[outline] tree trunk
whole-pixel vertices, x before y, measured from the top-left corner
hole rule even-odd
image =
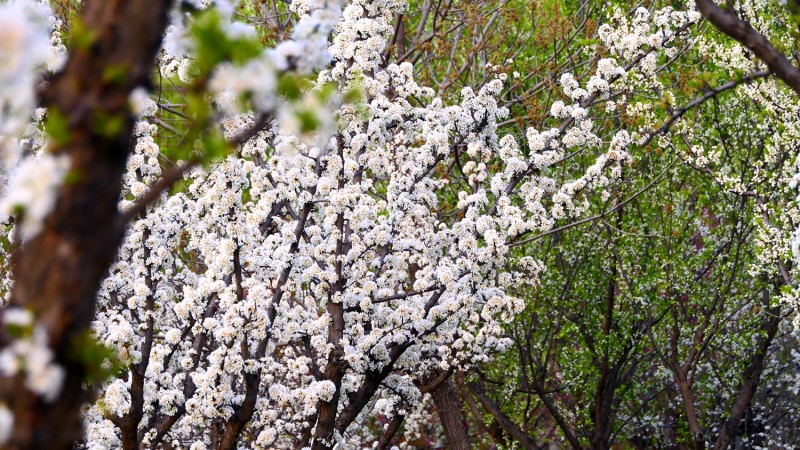
[[[728,448],[734,432],[741,421],[755,393],[760,382],[769,348],[777,332],[782,320],[780,306],[775,306],[768,309],[767,317],[762,326],[765,336],[759,340],[758,347],[742,377],[742,382],[728,420],[724,423],[714,447],[717,450],[724,450]]]
[[[396,414],[387,425],[384,432],[376,446],[376,450],[384,450],[388,449],[393,439],[400,427],[405,417],[400,414]]]
[[[504,414],[496,403],[488,397],[481,386],[476,383],[470,383],[468,387],[470,391],[487,412],[493,416],[497,424],[514,438],[523,448],[530,449],[537,449],[541,448],[536,444],[535,440]]]
[[[603,450],[608,448],[613,422],[612,417],[613,413],[612,402],[617,383],[617,369],[611,367],[609,349],[603,344],[600,371],[600,377],[598,381],[593,404],[593,432],[591,446],[597,450]],[[604,319],[602,332],[605,339],[609,339],[614,325],[614,311],[616,303],[616,296],[618,269],[617,253],[612,253],[611,272],[608,280],[605,304]],[[621,207],[617,214],[617,226],[621,226],[622,214]]]
[[[117,221],[121,180],[129,150],[134,116],[129,112],[128,97],[132,90],[149,82],[170,6],[170,0],[85,0],[81,20],[92,35],[91,42],[74,48],[62,72],[53,78],[41,94],[42,103],[51,115],[58,114],[66,120],[70,129],[69,137],[52,149],[54,153],[68,155],[71,160],[71,178],[60,190],[56,206],[45,222],[42,232],[23,246],[13,259],[14,284],[11,305],[30,309],[47,332],[50,345],[66,375],[59,396],[49,403],[27,389],[22,376],[0,379],[0,394],[4,403],[14,410],[14,433],[5,448],[22,449],[68,449],[83,435],[79,408],[88,398],[82,387],[86,368],[75,356],[74,342],[87,331],[92,318],[98,286],[113,259],[122,236],[122,230]],[[0,345],[9,345],[7,337]]]
[[[430,392],[439,415],[448,443],[448,450],[469,450],[469,440],[461,415],[461,409],[455,394],[452,380],[448,379],[430,391]]]
[[[694,397],[691,390],[691,385],[683,368],[679,366],[675,368],[674,372],[676,380],[676,384],[683,403],[687,421],[692,435],[692,445],[695,450],[703,450],[705,447],[705,436],[699,423],[694,405]]]
[[[341,390],[341,384],[344,374],[345,363],[343,359],[344,353],[341,342],[345,332],[344,309],[343,304],[335,299],[335,295],[343,293],[346,281],[343,271],[342,257],[349,249],[349,245],[346,241],[350,231],[345,225],[344,214],[338,213],[336,223],[338,237],[335,250],[337,256],[335,264],[336,280],[329,295],[326,307],[331,320],[328,330],[328,341],[333,347],[324,370],[324,379],[332,382],[335,390],[331,399],[318,402],[318,416],[314,439],[311,450],[325,450],[332,449],[335,444],[336,430],[335,426],[338,413],[338,407]],[[338,134],[337,139],[338,156],[343,162],[344,158],[344,142],[342,136]],[[338,189],[344,188],[344,170],[342,167],[339,174]]]

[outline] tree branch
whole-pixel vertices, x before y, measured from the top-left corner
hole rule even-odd
[[[796,93],[800,94],[800,70],[789,61],[784,54],[775,49],[769,41],[752,27],[748,22],[740,18],[734,11],[726,9],[724,10],[718,7],[713,0],[696,0],[697,8],[706,19],[722,32],[736,40],[753,52],[779,78],[791,87]]]

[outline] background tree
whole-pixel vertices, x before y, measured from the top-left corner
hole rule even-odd
[[[510,438],[531,447],[549,442],[605,448],[615,442],[634,447],[725,448],[732,443],[770,448],[795,443],[797,392],[785,371],[796,363],[796,333],[784,319],[794,301],[792,231],[798,222],[792,178],[796,168],[795,95],[773,80],[761,78],[774,66],[762,68],[734,43],[705,33],[679,54],[691,70],[684,75],[665,77],[651,95],[664,101],[660,107],[637,111],[626,119],[652,121],[654,129],[672,126],[671,139],[646,139],[636,165],[626,173],[631,189],[637,196],[631,201],[611,200],[621,208],[602,207],[580,230],[568,227],[544,237],[545,266],[559,270],[547,272],[525,319],[517,321],[509,332],[518,350],[485,368],[463,391],[464,398],[483,407],[476,420],[504,424],[500,439]],[[752,22],[752,31],[787,45],[792,42],[791,23],[777,4],[741,4],[736,7]],[[519,376],[509,383],[508,366],[517,361]],[[642,193],[635,185],[647,177],[653,180]]]

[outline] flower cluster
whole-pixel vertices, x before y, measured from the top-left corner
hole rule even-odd
[[[3,310],[3,324],[11,333],[22,335],[0,351],[0,375],[6,377],[15,376],[20,373],[24,373],[27,387],[47,401],[54,400],[60,391],[65,372],[54,360],[54,355],[49,346],[46,333],[41,325],[35,324],[33,315],[30,311],[13,308]]]
[[[279,113],[271,128],[260,131],[235,154],[212,166],[189,173],[186,188],[158,202],[130,224],[119,257],[101,287],[94,331],[102,342],[117,349],[128,371],[145,374],[138,386],[127,376],[113,381],[87,413],[89,447],[118,446],[124,417],[133,417],[141,404],[142,423],[172,423],[161,431],[145,426],[141,443],[205,448],[215,440],[210,422],[232,427],[246,416],[247,447],[282,448],[314,442],[359,446],[355,425],[375,414],[414,416],[425,403],[418,386],[433,373],[467,369],[509,346],[502,327],[524,308],[524,303],[509,293],[511,286],[535,282],[543,264],[529,258],[518,261],[509,246],[531,232],[540,232],[585,213],[587,197],[620,179],[633,140],[625,129],[604,138],[590,116],[596,102],[618,95],[620,79],[647,74],[640,63],[651,47],[602,60],[585,88],[569,74],[561,78],[565,93],[574,103],[554,103],[551,113],[562,127],[527,131],[527,152],[513,136],[498,136],[499,124],[509,112],[498,104],[506,76],[495,76],[478,89],[464,88],[457,103],[449,104],[415,81],[411,63],[383,64],[382,54],[393,31],[392,20],[406,5],[392,0],[356,0],[344,6],[336,27],[326,28],[334,16],[329,3],[294,2],[291,9],[302,16],[294,32],[295,41],[333,29],[329,69],[319,73],[316,90],[333,83],[342,92],[358,91],[363,95],[337,97],[338,108],[321,139],[303,139],[301,126]],[[213,91],[250,92],[257,110],[276,106],[274,98],[258,96],[274,87],[273,70],[283,70],[275,55],[286,57],[286,66],[301,67],[293,43],[266,53],[273,59],[220,68],[211,80]],[[155,159],[159,149],[146,125],[142,125],[123,191],[137,198],[160,173]],[[577,149],[600,153],[581,176],[565,182],[540,173]],[[254,114],[229,114],[222,125],[230,136],[254,124]]]
[[[5,194],[0,201],[0,216],[4,223],[9,215],[16,214],[20,216],[19,228],[24,238],[29,238],[39,233],[42,227],[42,222],[56,203],[56,195],[69,168],[69,158],[65,156],[56,156],[44,154],[37,158],[26,158],[12,171]]]
[[[68,162],[66,158],[47,155],[42,152],[45,143],[39,126],[45,115],[44,109],[35,109],[35,87],[44,70],[53,71],[59,69],[63,62],[66,50],[60,38],[61,20],[55,17],[46,1],[23,0],[0,3],[0,222],[7,223],[10,216],[16,213],[22,213],[20,227],[23,237],[31,237],[39,232],[42,221],[54,205],[56,192],[67,170]]]

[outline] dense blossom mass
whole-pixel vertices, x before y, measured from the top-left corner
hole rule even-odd
[[[793,198],[798,178],[796,155],[785,156],[799,138],[797,98],[736,46],[698,32],[700,15],[694,8],[608,8],[589,42],[580,51],[588,64],[551,74],[552,96],[540,120],[514,130],[507,126],[518,120],[507,98],[524,74],[524,61],[484,65],[485,79],[452,95],[425,85],[412,61],[390,59],[405,14],[420,6],[401,0],[292,0],[286,15],[297,18],[273,45],[264,47],[264,31],[251,16],[250,2],[197,0],[174,6],[158,58],[158,75],[210,105],[203,117],[188,118],[222,135],[232,149],[218,159],[197,165],[193,151],[213,140],[193,130],[191,152],[173,152],[177,139],[163,139],[162,131],[175,128],[161,119],[158,111],[174,107],[151,87],[139,87],[129,95],[130,112],[137,116],[119,204],[120,215],[129,219],[118,255],[100,286],[91,330],[96,346],[113,350],[101,365],[112,374],[83,409],[86,448],[373,448],[396,418],[403,423],[404,449],[428,431],[432,409],[428,395],[453,374],[466,374],[516,350],[514,319],[526,313],[526,295],[541,288],[551,260],[528,248],[568,225],[606,217],[620,211],[663,176],[628,197],[620,194],[651,144],[681,163],[709,176],[724,195],[754,199],[759,221],[751,227],[757,254],[745,269],[754,277],[782,276],[781,301],[796,308],[799,297],[790,273],[800,255],[800,212]],[[59,116],[37,107],[35,89],[46,73],[58,70],[67,51],[61,41],[62,20],[44,1],[16,0],[0,3],[0,148],[2,152],[3,292],[11,300],[10,254],[40,232],[62,186],[71,182],[70,158],[48,152],[48,144],[58,138]],[[735,83],[731,109],[753,104],[768,110],[767,118],[748,134],[765,139],[765,157],[749,162],[747,178],[725,162],[718,129],[693,126],[683,115],[692,108],[675,105],[676,89],[665,81],[665,67],[688,53],[720,55],[719,70],[751,82]],[[0,352],[0,376],[24,376],[27,387],[47,402],[59,394],[64,374],[33,311],[14,306],[6,309],[2,321],[14,337]],[[235,47],[228,56],[208,62],[205,30]],[[15,417],[0,404],[0,441],[9,438]],[[151,190],[176,167],[188,168],[171,189]],[[669,384],[683,373],[676,363],[653,377]],[[694,245],[720,224],[698,224]],[[780,39],[765,21],[753,25],[771,39]],[[644,415],[629,419],[639,424],[660,419]],[[778,192],[789,201],[761,201]],[[797,391],[797,381],[777,380]]]

